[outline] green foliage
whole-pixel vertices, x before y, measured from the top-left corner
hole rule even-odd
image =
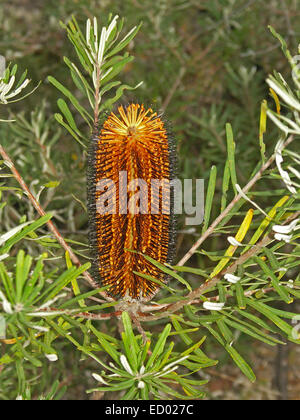
[[[127,390],[122,399],[149,399],[149,395],[159,400],[165,396],[178,399],[194,398],[202,398],[205,394],[194,386],[200,387],[208,382],[204,380],[194,380],[188,377],[206,366],[213,366],[216,362],[206,357],[200,356],[195,352],[204,341],[205,337],[200,341],[183,352],[174,351],[174,341],[167,342],[171,335],[171,325],[167,323],[153,347],[150,337],[144,344],[141,336],[135,336],[128,312],[123,312],[122,317],[124,328],[122,335],[122,342],[118,341],[110,342],[98,331],[92,327],[92,330],[97,337],[101,348],[109,354],[114,363],[104,364],[99,357],[95,360],[111,374],[101,370],[101,375],[93,374],[94,378],[101,383],[100,387],[88,391],[88,392],[99,391],[105,392]],[[179,384],[184,393],[182,394],[171,387],[175,384]],[[185,368],[185,373],[179,374],[175,372],[180,366]],[[93,345],[93,350],[97,349],[97,345]],[[180,334],[181,330],[176,333]]]
[[[76,86],[88,100],[91,109],[90,112],[83,106],[70,91],[53,77],[48,77],[49,82],[55,86],[71,103],[81,116],[89,127],[90,131],[84,135],[78,128],[67,103],[62,99],[58,99],[57,104],[62,114],[56,113],[55,118],[82,146],[86,147],[82,140],[87,142],[95,125],[97,124],[101,113],[105,110],[110,109],[115,102],[120,99],[125,89],[129,90],[136,89],[141,83],[133,87],[114,80],[113,79],[123,70],[124,66],[133,60],[133,56],[130,56],[127,51],[123,55],[119,55],[125,47],[130,43],[137,33],[141,25],[135,26],[120,40],[119,39],[124,23],[124,18],[118,23],[118,16],[110,17],[108,26],[102,28],[101,33],[98,29],[98,23],[95,17],[92,22],[88,19],[86,25],[86,35],[84,36],[74,16],[67,26],[62,23],[62,27],[67,31],[68,37],[73,45],[84,72],[85,74],[72,62],[65,56],[64,59],[65,63],[68,67],[73,81]],[[118,86],[115,95],[107,98],[107,94]],[[106,95],[106,100],[101,104],[103,95]]]

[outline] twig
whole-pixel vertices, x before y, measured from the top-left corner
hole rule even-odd
[[[150,20],[154,27],[157,34],[161,41],[177,59],[183,67],[185,63],[185,62],[184,58],[183,58],[178,50],[177,45],[176,47],[170,44],[166,38],[164,36],[161,31],[158,23],[156,18],[155,17],[152,12],[149,12],[148,15],[149,20]]]
[[[144,330],[138,318],[132,313],[130,313],[131,318],[134,324],[137,328],[143,339],[143,344],[145,345],[147,343],[148,339]]]
[[[82,312],[72,315],[75,317],[83,318],[91,320],[105,320],[109,319],[113,317],[117,317],[121,316],[122,312],[123,311],[117,311],[109,313],[95,314],[86,312]]]
[[[162,105],[162,110],[164,113],[171,100],[181,82],[182,79],[186,71],[186,68],[182,66],[177,77],[168,94]]]
[[[0,153],[9,168],[17,181],[30,200],[40,216],[44,216],[46,214],[45,212],[35,197],[31,192],[23,179],[17,170],[13,162],[9,156],[4,149],[2,145],[0,145]],[[49,228],[56,238],[60,244],[69,254],[70,258],[74,264],[78,267],[82,266],[81,265],[80,261],[61,235],[51,220],[48,220],[47,224]],[[100,287],[86,270],[83,274],[86,281],[95,289]],[[112,299],[104,292],[99,292],[105,299],[110,301],[114,299]]]
[[[227,215],[235,205],[239,201],[242,196],[239,192],[231,202],[224,210],[214,221],[210,226],[182,258],[177,265],[182,267],[191,257],[200,246],[214,231],[216,227]],[[275,159],[275,154],[273,154],[265,164],[261,168],[252,179],[248,182],[246,186],[242,189],[243,193],[247,193],[252,187],[261,177],[265,170],[272,164]],[[284,148],[293,141],[293,136],[291,136],[285,141]]]
[[[52,161],[47,155],[47,150],[46,146],[42,143],[40,138],[37,136],[35,139],[37,143],[41,150],[43,156],[51,172],[54,177],[58,177],[58,175],[55,167]]]

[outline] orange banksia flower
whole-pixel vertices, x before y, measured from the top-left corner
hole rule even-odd
[[[109,285],[108,293],[116,297],[129,297],[133,299],[147,300],[155,294],[160,286],[150,278],[165,282],[166,275],[143,256],[146,255],[162,263],[172,263],[175,249],[175,237],[173,192],[168,183],[174,178],[175,164],[175,147],[172,137],[168,132],[164,121],[151,108],[145,109],[143,105],[132,104],[126,107],[120,106],[117,113],[111,112],[92,140],[89,153],[88,168],[89,237],[93,258],[94,277],[104,286]]]

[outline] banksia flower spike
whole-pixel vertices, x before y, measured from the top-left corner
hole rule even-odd
[[[92,139],[89,152],[88,177],[89,236],[93,259],[94,278],[104,286],[109,285],[108,293],[114,297],[148,300],[160,289],[157,282],[166,282],[166,275],[143,256],[147,255],[161,263],[172,263],[175,246],[175,241],[173,193],[169,182],[174,178],[175,164],[175,146],[172,138],[168,132],[164,121],[151,108],[145,109],[143,105],[131,104],[126,107],[120,106],[117,113],[111,112],[107,117]]]

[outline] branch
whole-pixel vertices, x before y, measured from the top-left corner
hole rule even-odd
[[[75,314],[71,315],[74,317],[77,317],[92,320],[105,320],[110,319],[115,316],[116,317],[120,317],[122,313],[122,311],[115,311],[115,312],[99,314],[95,314],[86,312],[82,312]]]

